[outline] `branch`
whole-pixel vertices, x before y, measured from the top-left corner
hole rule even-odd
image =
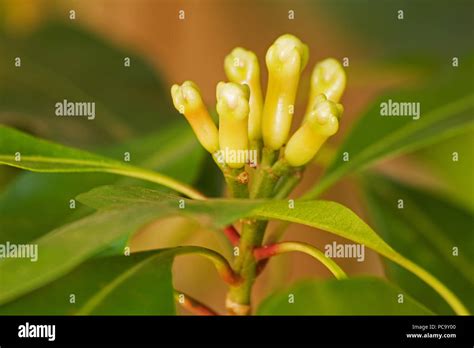
[[[267,222],[262,220],[245,219],[243,222],[242,235],[239,244],[239,253],[234,262],[234,269],[240,276],[242,280],[238,285],[231,286],[226,301],[226,306],[230,314],[237,315],[247,315],[250,311],[250,300],[252,287],[257,275],[257,262],[253,255],[253,249],[261,245]]]
[[[182,292],[175,289],[174,292],[174,297],[177,303],[178,303],[184,308],[190,312],[196,315],[207,316],[216,316],[219,314],[208,307],[192,297]]]
[[[226,236],[229,240],[233,246],[237,246],[239,243],[240,239],[240,235],[237,231],[233,225],[229,225],[225,227],[223,231]]]
[[[195,254],[200,255],[207,258],[212,261],[216,269],[223,280],[230,285],[235,285],[240,284],[241,280],[240,276],[235,273],[230,265],[226,259],[222,255],[217,252],[213,250],[202,247],[196,246],[179,246],[181,247],[172,248],[176,255],[191,254]]]
[[[269,245],[254,249],[254,256],[256,260],[263,260],[271,257],[277,255],[285,253],[294,251],[298,251],[309,255],[319,261],[329,269],[334,276],[338,279],[343,279],[347,278],[346,273],[331,259],[326,256],[318,249],[309,244],[297,242],[282,242]]]

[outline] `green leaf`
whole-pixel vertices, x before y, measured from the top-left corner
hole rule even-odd
[[[117,183],[122,184],[146,184],[142,181],[104,173],[57,174],[53,173],[29,173],[25,172],[18,176],[0,196],[0,242],[9,241],[20,243],[28,242],[61,225],[84,216],[91,211],[77,202],[76,209],[70,209],[70,200],[80,193],[101,185]],[[201,168],[205,152],[199,147],[194,135],[186,123],[173,126],[169,126],[158,132],[142,138],[103,150],[103,154],[113,158],[123,159],[124,153],[128,151],[131,155],[130,163],[151,170],[157,171],[189,184],[195,181]]]
[[[464,65],[457,68],[450,67],[444,75],[438,76],[426,86],[418,90],[389,93],[375,101],[366,113],[358,120],[320,181],[305,194],[304,198],[314,198],[348,173],[363,169],[379,160],[408,152],[435,143],[474,126],[472,115],[474,107],[474,94],[472,88],[472,77],[474,73],[474,61],[465,61]],[[380,116],[381,103],[391,100],[395,102],[415,102],[420,103],[420,119],[414,120],[410,117]],[[349,160],[344,160],[344,152],[349,154]]]
[[[163,207],[156,206],[145,209],[137,205],[127,209],[110,210],[96,213],[50,232],[33,243],[38,245],[38,260],[34,262],[24,258],[7,258],[0,263],[0,277],[2,285],[0,289],[0,304],[8,301],[43,285],[66,274],[83,262],[109,246],[114,242],[135,231],[145,223],[169,214]]]
[[[82,27],[61,22],[47,22],[29,35],[0,35],[0,82],[0,123],[8,124],[59,142],[74,146],[83,145],[92,146],[109,144],[118,140],[122,141],[141,134],[145,134],[170,122],[176,114],[171,104],[168,87],[160,81],[153,67],[132,52],[116,47]],[[56,117],[55,112],[55,104],[65,99],[71,102],[95,102],[96,116],[94,120],[88,120],[84,117]],[[21,68],[16,67],[13,63],[16,57],[21,57]],[[131,62],[130,68],[124,66],[124,57],[129,57]]]
[[[115,186],[103,186],[77,196],[78,201],[88,206],[100,210],[121,209],[137,205],[141,205],[145,207],[160,207],[186,216],[204,216],[212,219],[206,219],[212,224],[217,227],[223,227],[243,217],[252,215],[255,209],[264,204],[268,204],[271,202],[262,200],[230,199],[188,200],[178,196],[140,187],[122,186],[113,185]],[[181,200],[184,204],[184,208],[179,208]]]
[[[96,189],[79,196],[78,200],[101,210],[93,215],[52,232],[38,241],[39,247],[46,256],[46,260],[39,260],[35,267],[16,259],[8,259],[0,264],[0,274],[7,278],[5,289],[0,289],[0,303],[31,290],[56,278],[66,271],[71,269],[109,243],[134,231],[140,225],[167,214],[176,214],[192,216],[205,216],[217,226],[223,226],[244,217],[252,217],[264,219],[278,219],[303,224],[325,230],[367,246],[413,272],[437,290],[451,305],[459,313],[466,313],[465,309],[453,293],[436,279],[420,267],[402,256],[385,243],[374,231],[349,209],[335,202],[323,201],[296,201],[294,209],[289,209],[287,201],[259,201],[211,199],[203,201],[184,199],[185,209],[179,209],[181,197],[174,196],[147,189],[116,186],[109,186]]]
[[[83,264],[72,272],[46,286],[32,292],[0,308],[0,315],[72,315],[76,314],[109,315],[175,315],[171,270],[173,255],[169,251],[160,252],[156,251],[129,255],[94,259]]]
[[[462,205],[474,213],[474,187],[471,174],[474,167],[474,153],[472,150],[474,147],[474,131],[468,131],[459,135],[436,144],[436,152],[431,149],[423,149],[413,154],[418,163],[441,182],[439,189],[450,199]],[[453,155],[456,151],[459,160],[453,161]]]
[[[195,198],[202,198],[202,196],[190,187],[164,175],[148,170],[126,164],[122,162],[97,155],[84,151],[64,146],[36,138],[16,130],[4,126],[0,126],[0,164],[4,164],[33,171],[42,172],[68,173],[101,172],[122,175],[154,182]]]
[[[474,235],[472,231],[473,217],[472,213],[432,193],[425,192],[393,181],[379,176],[370,176],[364,182],[369,209],[375,225],[380,232],[391,245],[400,250],[412,260],[425,266],[427,270],[447,285],[455,292],[471,311],[474,311],[474,272]],[[435,292],[396,264],[388,263],[387,270],[389,277],[395,281],[419,301],[441,314],[451,314],[452,312]],[[398,209],[399,199],[403,199],[403,209]],[[458,248],[458,255],[454,257],[453,252],[454,247]]]
[[[428,315],[433,314],[398,288],[380,279],[364,277],[339,280],[315,281],[305,281],[279,292],[272,294],[263,301],[257,311],[257,315]],[[398,302],[400,293],[403,295],[403,303]],[[294,301],[289,301],[290,293]]]

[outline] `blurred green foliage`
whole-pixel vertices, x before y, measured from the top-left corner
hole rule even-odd
[[[472,295],[474,291],[474,250],[473,217],[471,212],[446,200],[440,196],[381,177],[365,176],[364,186],[367,197],[369,211],[376,229],[390,245],[399,250],[403,251],[404,256],[417,263],[425,266],[427,270],[451,288],[471,311],[474,311],[474,299]],[[416,299],[439,314],[452,314],[452,310],[441,300],[439,296],[413,275],[400,267],[388,262],[387,267],[388,276]],[[398,208],[400,198],[403,202],[403,209]]]

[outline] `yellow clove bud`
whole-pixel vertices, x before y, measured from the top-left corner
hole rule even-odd
[[[317,102],[301,126],[293,135],[288,142],[285,151],[285,158],[290,165],[296,167],[304,165],[310,161],[316,154],[327,139],[336,133],[339,127],[339,118],[342,116],[343,108],[341,104],[337,104],[327,99],[323,94],[315,98]]]
[[[248,131],[249,99],[250,91],[248,86],[229,82],[230,83],[219,82],[216,89],[217,103],[216,109],[219,115],[219,141],[220,149],[225,155],[225,163],[232,168],[242,168],[245,164],[246,152],[248,148]]]
[[[344,91],[346,84],[346,74],[341,64],[336,59],[328,58],[316,64],[313,70],[311,78],[311,83],[309,100],[307,110],[307,116],[311,111],[315,103],[316,103],[315,98],[321,94],[324,94],[328,100],[338,103]]]
[[[261,117],[263,104],[261,87],[260,82],[260,69],[257,56],[251,51],[238,47],[233,50],[230,54],[226,56],[224,64],[225,71],[228,78],[231,82],[248,85],[250,89],[250,95],[249,104],[250,108],[248,126],[248,138],[252,141],[261,139]]]
[[[294,113],[294,104],[300,75],[306,64],[309,56],[308,47],[293,35],[285,34],[277,39],[267,52],[266,57],[266,62],[269,73],[267,91],[263,110],[262,123],[262,131],[265,148],[266,147],[272,150],[277,150],[282,147],[287,140],[290,131],[293,113]]]
[[[174,84],[171,89],[171,93],[174,105],[177,110],[186,117],[198,139],[202,146],[213,155],[219,148],[218,133],[217,128],[208,112],[208,111],[203,101],[199,90],[196,84],[191,81],[185,81],[181,86]]]

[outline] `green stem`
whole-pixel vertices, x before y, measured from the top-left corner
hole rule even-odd
[[[228,294],[226,304],[230,313],[240,315],[246,315],[250,313],[250,300],[252,287],[257,276],[257,269],[258,263],[253,254],[254,249],[260,247],[263,241],[264,233],[268,222],[263,220],[244,220],[239,246],[239,253],[235,260],[234,269],[241,278],[243,282],[235,286],[231,287]],[[262,162],[257,170],[252,186],[251,198],[267,198],[271,196],[277,183],[281,176],[287,174],[290,168],[284,159],[277,161],[278,151],[270,151],[264,148]]]
[[[286,221],[280,221],[273,230],[273,233],[268,235],[266,239],[265,243],[273,243],[277,242],[282,239],[283,236],[290,225],[290,222]]]
[[[242,282],[230,288],[227,298],[226,305],[230,313],[236,315],[246,315],[250,313],[251,292],[257,273],[257,261],[254,256],[253,251],[255,247],[261,246],[267,222],[262,220],[244,220],[239,246],[239,253],[235,260],[234,267],[235,272],[240,275]]]
[[[279,152],[277,151],[270,150],[264,147],[262,150],[262,157],[261,161],[258,165],[255,174],[252,179],[253,183],[252,181],[250,196],[252,198],[257,198],[258,196],[262,197],[262,186],[265,185],[265,181],[273,165],[278,158]]]
[[[216,164],[222,172],[223,175],[229,189],[232,197],[237,198],[248,198],[249,196],[248,184],[249,178],[248,174],[245,169],[245,166],[241,168],[232,168],[228,167],[225,163],[221,163],[215,155],[212,156]]]
[[[228,169],[224,174],[226,182],[230,190],[232,197],[237,198],[249,198],[248,182],[249,178],[248,174],[245,169],[245,167],[242,168],[234,169]]]
[[[295,168],[290,171],[290,173],[282,177],[275,188],[275,193],[273,198],[278,199],[282,199],[287,198],[294,189],[301,181],[304,168],[300,166],[299,168]]]
[[[227,283],[232,285],[239,284],[241,281],[239,275],[234,272],[234,271],[226,259],[222,255],[215,251],[207,248],[196,246],[181,246],[179,247],[171,248],[171,249],[175,255],[194,254],[202,256],[208,259],[213,263],[222,279]]]
[[[258,162],[262,155],[263,141],[260,139],[256,140],[250,140],[249,143],[249,147],[251,150],[255,150],[257,151],[257,155],[256,160],[257,158],[257,163],[253,164],[256,166]]]
[[[256,187],[252,186],[253,196],[251,193],[251,198],[267,198],[272,197],[275,187],[282,176],[288,175],[288,174],[292,169],[284,159],[280,159],[271,167],[262,168],[261,176],[259,182],[255,183],[255,185],[260,185]]]
[[[258,260],[262,260],[273,256],[295,251],[301,252],[313,257],[327,267],[331,272],[337,279],[346,279],[347,277],[346,273],[330,258],[329,258],[322,252],[318,249],[311,245],[305,243],[295,242],[282,242],[275,244],[264,246],[254,250],[254,257]]]

